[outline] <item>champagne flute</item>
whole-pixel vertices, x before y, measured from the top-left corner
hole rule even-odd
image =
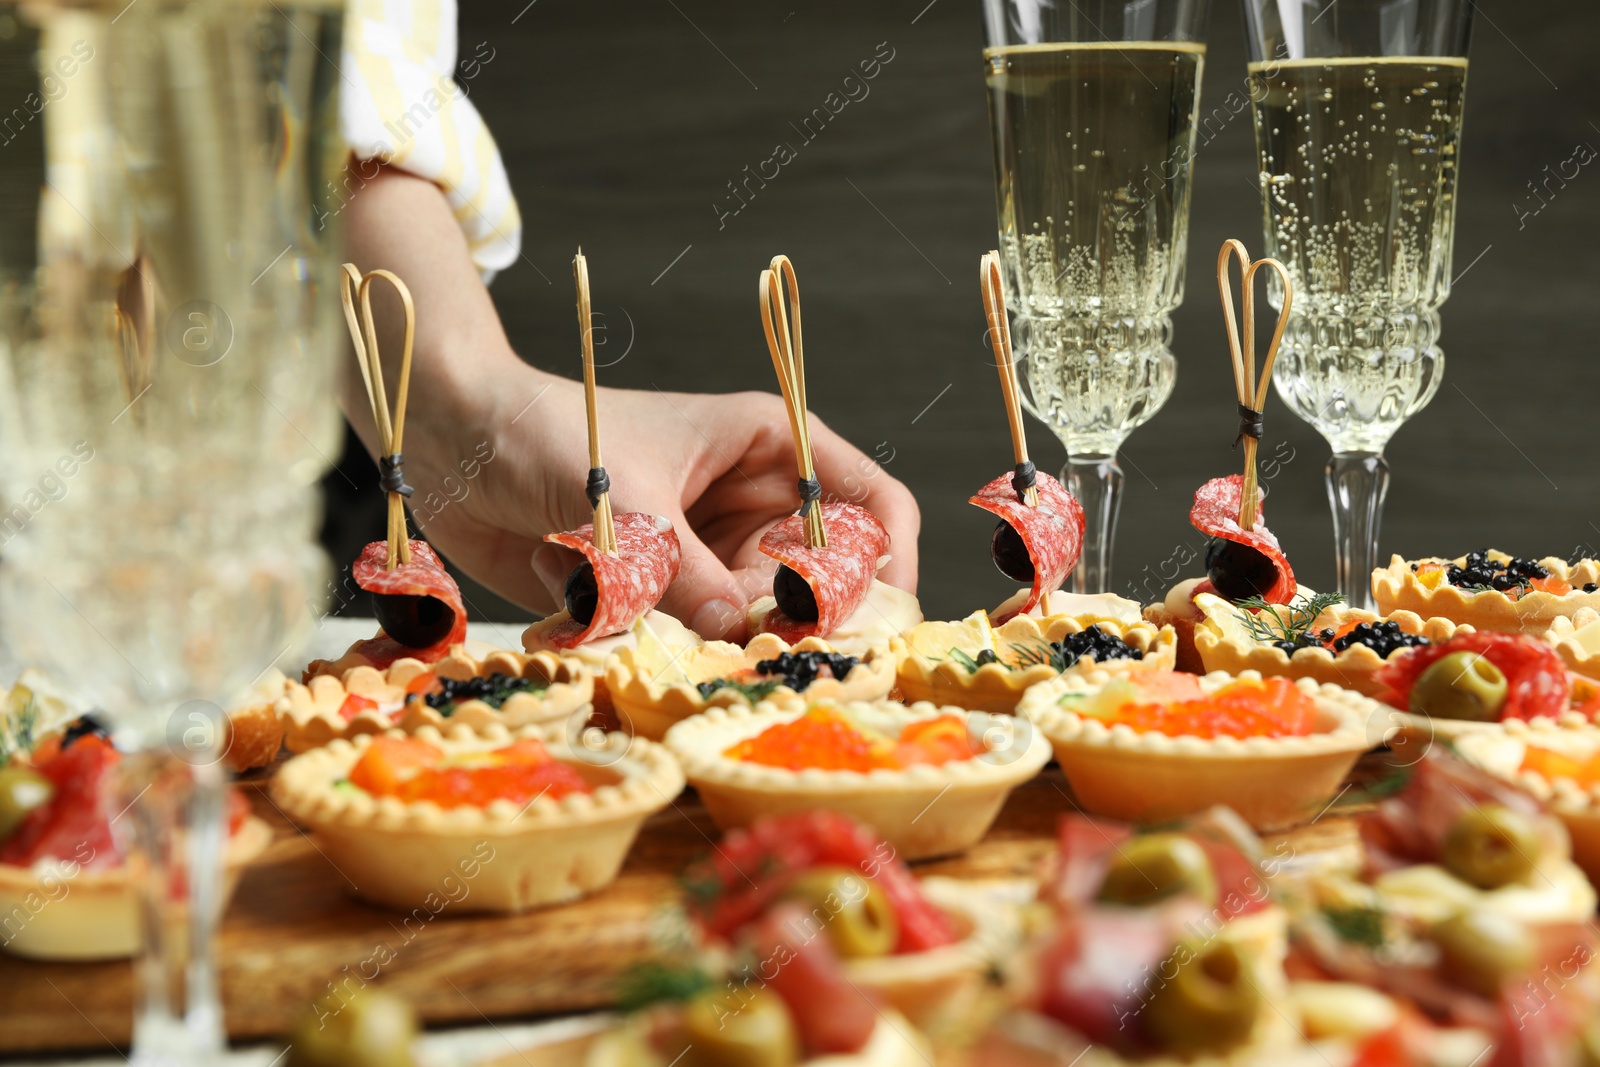
[[[986,33],[985,66],[995,158],[999,246],[1025,405],[1065,444],[1069,459],[1060,477],[1084,507],[1087,520],[1083,554],[1073,580],[1077,592],[1107,591],[1123,475],[1115,456],[1129,433],[1154,415],[1171,393],[1176,373],[1170,315],[1182,300],[1192,162],[1208,0],[984,0]]]
[[[1335,529],[1337,589],[1353,607],[1371,608],[1370,583],[1390,471],[1382,453],[1393,432],[1431,400],[1443,376],[1439,309],[1450,292],[1459,142],[1473,6],[1471,0],[1423,0],[1403,6],[1382,0],[1305,0],[1289,6],[1273,0],[1244,0],[1251,54],[1249,73],[1268,254],[1284,263],[1294,284],[1294,305],[1273,380],[1284,403],[1323,434],[1334,451],[1325,473]],[[1269,279],[1269,299],[1281,309],[1281,287]]]
[[[322,209],[343,161],[336,112],[342,10],[338,3],[282,0],[113,0],[107,4],[0,3],[0,102],[23,101],[30,114],[0,152],[0,484],[11,502],[0,584],[5,637],[19,660],[42,667],[86,707],[102,708],[124,757],[116,826],[130,880],[142,895],[143,942],[134,1019],[134,1063],[218,1063],[225,1040],[214,960],[225,836],[220,709],[309,630],[328,566],[316,544],[319,476],[340,440],[332,368],[341,323],[336,294],[338,237]]]

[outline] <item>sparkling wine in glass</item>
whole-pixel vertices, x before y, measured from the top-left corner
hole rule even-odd
[[[1335,526],[1337,588],[1352,606],[1368,608],[1382,509],[1390,474],[1382,452],[1395,431],[1433,398],[1444,372],[1439,309],[1449,295],[1462,115],[1473,4],[1468,0],[1425,0],[1403,5],[1377,0],[1309,0],[1290,6],[1267,0],[1244,0],[1252,60],[1249,68],[1267,252],[1285,265],[1294,284],[1294,304],[1273,377],[1287,406],[1322,433],[1334,451],[1325,473]],[[1269,280],[1269,299],[1281,308],[1281,285]]]
[[[1038,0],[985,0],[985,66],[995,161],[999,245],[1025,404],[1063,441],[1069,457],[1061,478],[1082,504],[1088,519],[1083,554],[1073,582],[1078,592],[1107,591],[1123,475],[1115,457],[1124,439],[1162,406],[1175,384],[1171,313],[1181,303],[1198,98],[1205,53],[1202,36],[1207,0],[1089,0],[1059,5]]]
[[[320,509],[316,481],[340,441],[331,370],[339,341],[337,212],[325,211],[345,154],[336,124],[341,5],[300,0],[119,0],[110,4],[0,3],[0,101],[23,101],[27,115],[7,128],[0,153],[0,485],[9,521],[0,555],[0,615],[11,655],[45,670],[85,708],[100,709],[126,759],[115,827],[144,922],[134,1026],[135,1064],[219,1063],[224,1037],[214,958],[225,836],[220,707],[271,666],[311,624],[328,565],[316,545]]]

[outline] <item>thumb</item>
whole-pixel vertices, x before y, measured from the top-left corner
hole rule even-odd
[[[677,618],[707,640],[723,639],[743,643],[745,632],[744,608],[753,597],[745,592],[745,584],[759,589],[759,583],[741,582],[700,539],[682,514],[673,517],[674,527],[680,539],[681,559],[679,574],[659,604],[658,609]]]

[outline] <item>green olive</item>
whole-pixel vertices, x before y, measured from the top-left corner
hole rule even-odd
[[[295,1029],[284,1067],[417,1067],[411,1047],[417,1033],[416,1019],[408,1004],[394,995],[368,987],[331,992],[317,1001]]]
[[[1535,869],[1541,846],[1537,829],[1527,817],[1503,806],[1487,805],[1474,807],[1462,814],[1451,828],[1443,845],[1443,861],[1447,869],[1459,878],[1481,889],[1491,890],[1526,881]]]
[[[1469,651],[1458,651],[1446,655],[1424,670],[1414,683],[1410,693],[1409,709],[1412,713],[1436,718],[1490,722],[1498,720],[1507,695],[1507,681],[1501,670],[1483,656]]]
[[[791,1067],[800,1061],[800,1044],[795,1026],[787,1007],[778,995],[766,989],[747,987],[737,991],[725,989],[704,991],[686,1004],[682,1019],[682,1037],[687,1046],[681,1055],[680,1067]]]
[[[1163,967],[1143,1012],[1145,1033],[1163,1052],[1184,1057],[1210,1053],[1223,1053],[1241,1044],[1250,1035],[1262,1010],[1263,1000],[1252,975],[1250,962],[1236,945],[1219,939],[1206,943],[1185,941]]]
[[[1440,973],[1454,983],[1488,997],[1496,997],[1506,981],[1528,972],[1534,963],[1534,947],[1528,931],[1517,921],[1493,911],[1479,910],[1460,913],[1435,925],[1430,936],[1440,950]]]
[[[1215,903],[1217,896],[1216,880],[1209,860],[1203,848],[1191,838],[1175,834],[1151,834],[1132,838],[1120,847],[1112,860],[1099,892],[1099,899],[1104,902],[1131,905],[1147,905],[1184,893],[1192,894],[1208,905]]]
[[[887,896],[874,880],[846,867],[820,866],[801,873],[783,895],[800,903],[810,912],[807,924],[826,933],[837,955],[845,959],[882,956],[892,953],[899,937],[898,918]]]
[[[32,770],[21,766],[0,766],[0,841],[7,839],[16,831],[28,814],[50,801],[56,790],[51,780]]]

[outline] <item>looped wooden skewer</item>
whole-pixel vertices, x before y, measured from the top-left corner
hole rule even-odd
[[[764,332],[786,406],[794,439],[802,502],[799,513],[803,516],[808,548],[824,548],[828,544],[821,508],[820,487],[816,478],[809,435],[802,346],[800,301],[795,271],[786,256],[778,255],[760,275],[760,298]],[[786,311],[784,293],[785,286],[792,312]]]
[[[415,308],[409,289],[401,279],[390,271],[378,269],[364,275],[348,262],[342,268],[341,296],[345,316],[373,413],[378,439],[383,486],[388,498],[386,570],[411,562],[410,542],[403,500],[413,492],[403,479],[403,432],[409,389],[415,327]],[[404,315],[403,345],[394,412],[391,420],[371,304],[371,284],[379,278],[391,284],[401,299]]]
[[[980,281],[989,337],[995,355],[1013,446],[1015,469],[1013,484],[1018,490],[1019,499],[1029,507],[1037,506],[1040,498],[1034,480],[1034,467],[1029,458],[1004,296],[998,251],[990,251],[982,256],[980,262]]]
[[[591,300],[586,258],[580,248],[572,261],[577,294],[577,312],[580,329],[582,361],[584,376],[590,467],[586,490],[593,510],[593,544],[608,555],[616,555],[618,551],[613,513],[609,499],[609,480],[602,462],[597,412]]]
[[[1252,261],[1242,241],[1231,239],[1224,242],[1217,261],[1217,277],[1232,362],[1241,421],[1239,439],[1243,439],[1245,456],[1244,479],[1238,522],[1243,530],[1252,530],[1258,509],[1258,481],[1256,461],[1265,400],[1270,388],[1272,370],[1292,309],[1293,285],[1286,269],[1279,261],[1269,258]],[[1283,304],[1258,377],[1255,370],[1254,276],[1261,267],[1269,267],[1277,273],[1283,288]],[[1241,344],[1240,328],[1235,318],[1231,285],[1228,272],[1230,257],[1238,257],[1241,273],[1242,303],[1240,314],[1243,320]]]

